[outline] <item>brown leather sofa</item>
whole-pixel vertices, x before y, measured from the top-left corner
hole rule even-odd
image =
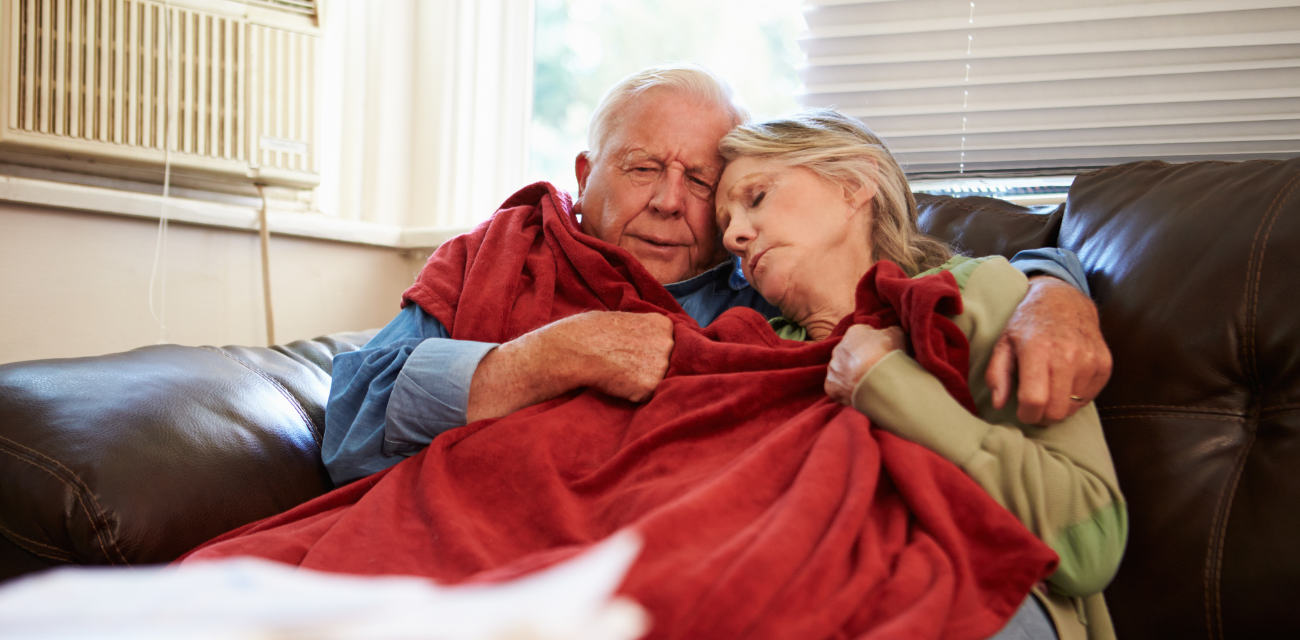
[[[1129,506],[1131,533],[1123,566],[1106,593],[1120,638],[1300,638],[1300,509],[1300,444],[1300,159],[1277,161],[1125,164],[1088,173],[1076,179],[1066,204],[1046,215],[987,198],[922,197],[922,226],[976,254],[1005,254],[1029,247],[1059,246],[1076,252],[1085,265],[1115,362],[1114,376],[1098,402]],[[17,363],[0,367],[0,580],[57,564],[136,564],[166,562],[213,535],[311,499],[331,488],[318,456],[332,355],[362,345],[369,334],[345,334],[268,349],[156,346],[102,357]]]

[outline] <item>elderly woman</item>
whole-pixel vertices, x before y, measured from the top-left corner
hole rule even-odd
[[[784,316],[771,322],[783,338],[820,341],[828,338],[839,321],[854,310],[856,285],[876,260],[890,260],[915,277],[949,269],[962,290],[964,311],[954,319],[971,344],[969,386],[980,415],[971,415],[928,373],[903,351],[907,337],[897,328],[878,330],[857,324],[845,334],[835,352],[825,385],[830,396],[863,412],[882,428],[930,448],[962,469],[1060,556],[1059,569],[1035,591],[1010,625],[1032,630],[1037,616],[1044,637],[1052,637],[1052,626],[1062,639],[1114,637],[1101,593],[1118,568],[1126,537],[1126,512],[1095,408],[1089,405],[1061,423],[1044,429],[1018,422],[1014,401],[996,410],[982,375],[1001,330],[1028,288],[1026,277],[1000,257],[979,259],[952,256],[947,246],[918,232],[916,207],[902,170],[879,138],[858,121],[831,110],[809,110],[789,118],[743,125],[729,133],[719,146],[727,164],[717,189],[717,218],[727,249],[740,258],[745,277],[766,299],[779,307]]]

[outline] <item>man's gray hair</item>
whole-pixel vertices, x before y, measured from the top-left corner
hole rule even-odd
[[[588,153],[594,161],[621,118],[621,114],[628,102],[637,96],[655,88],[668,89],[704,102],[717,104],[731,116],[733,127],[749,120],[750,115],[728,83],[719,76],[702,65],[686,62],[677,62],[647,68],[626,77],[605,93],[592,116],[588,132]]]

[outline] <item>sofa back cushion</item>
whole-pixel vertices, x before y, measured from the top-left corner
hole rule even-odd
[[[1253,638],[1293,636],[1300,628],[1300,610],[1294,602],[1300,584],[1300,373],[1300,158],[1288,161],[1206,162],[1173,165],[1152,161],[1116,166],[1080,176],[1072,186],[1060,229],[1060,246],[1076,252],[1084,263],[1115,363],[1113,378],[1097,401],[1129,507],[1131,535],[1123,564],[1107,595],[1120,637]]]
[[[975,256],[1002,255],[1009,259],[1022,250],[1056,246],[1064,206],[1040,206],[1029,208],[998,199],[976,196],[958,198],[917,193],[918,223],[922,231],[945,240],[959,252]]]

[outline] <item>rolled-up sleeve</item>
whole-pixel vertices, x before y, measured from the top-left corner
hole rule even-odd
[[[1046,247],[1042,248],[1020,251],[1010,261],[1012,265],[1028,276],[1039,275],[1049,275],[1071,284],[1086,296],[1091,298],[1090,288],[1086,279],[1086,274],[1077,255],[1070,251],[1057,248]]]
[[[450,429],[465,425],[470,385],[478,364],[497,344],[436,338],[426,340],[411,351],[396,378],[386,410],[383,449],[385,454],[409,455],[428,445],[433,437]]]
[[[496,345],[451,340],[445,327],[435,318],[424,313],[417,305],[408,306],[361,350],[340,354],[334,358],[330,395],[326,409],[326,426],[322,446],[322,460],[337,487],[387,468],[424,447],[440,432],[464,424],[470,381],[481,358]],[[389,425],[390,406],[395,398],[400,405],[396,413],[400,424]],[[441,375],[443,382],[433,381]]]

